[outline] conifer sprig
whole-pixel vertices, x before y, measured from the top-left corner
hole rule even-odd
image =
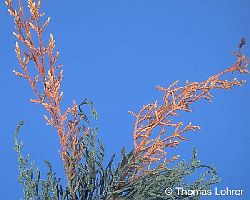
[[[176,160],[179,156],[169,157],[169,149],[177,146],[183,141],[189,141],[184,133],[196,130],[200,127],[190,123],[186,125],[181,121],[175,121],[175,117],[182,112],[191,112],[191,104],[201,99],[212,100],[211,92],[216,89],[230,89],[234,86],[240,86],[245,82],[236,78],[229,80],[222,79],[224,75],[236,72],[247,73],[248,59],[242,52],[242,47],[247,41],[243,38],[238,46],[238,51],[234,53],[236,61],[232,66],[202,82],[186,82],[185,87],[177,86],[177,81],[167,88],[158,86],[157,89],[163,92],[163,100],[143,106],[139,112],[130,112],[135,118],[133,134],[134,148],[127,154],[124,147],[121,152],[121,159],[117,167],[113,166],[114,156],[104,168],[104,148],[101,142],[97,142],[96,137],[97,130],[91,128],[89,118],[83,110],[84,105],[90,106],[92,115],[97,119],[97,114],[92,103],[85,99],[79,105],[73,100],[73,105],[64,110],[62,108],[62,100],[63,94],[61,86],[63,71],[57,61],[59,57],[59,52],[55,50],[55,40],[51,33],[48,41],[44,41],[44,32],[50,21],[50,17],[44,20],[44,13],[40,12],[41,0],[27,0],[27,4],[29,13],[26,13],[21,0],[17,0],[17,9],[12,0],[5,0],[9,13],[13,16],[16,30],[13,34],[17,39],[15,51],[22,71],[14,71],[15,75],[26,79],[34,93],[34,97],[30,101],[41,105],[48,111],[44,117],[48,124],[56,129],[61,146],[60,152],[67,178],[67,186],[64,191],[55,177],[50,164],[46,162],[49,169],[48,178],[44,181],[40,182],[40,171],[35,169],[33,164],[28,165],[30,158],[24,158],[21,153],[22,143],[18,143],[15,135],[15,149],[18,154],[18,160],[20,167],[19,181],[24,185],[24,198],[63,199],[144,199],[148,196],[153,199],[162,198],[170,199],[163,194],[163,182],[166,187],[182,185],[184,176],[192,174],[199,168],[204,168],[208,170],[197,181],[190,185],[183,185],[188,188],[208,188],[213,184],[218,182],[216,173],[214,169],[200,164],[196,159],[196,151],[194,151],[194,157],[190,165],[181,161],[175,168],[169,169],[168,164]],[[211,175],[207,183],[206,175]],[[18,125],[17,132],[22,125]],[[179,199],[185,198],[179,195]],[[38,184],[42,185],[40,189]]]

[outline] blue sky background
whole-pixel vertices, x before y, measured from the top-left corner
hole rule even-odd
[[[42,9],[51,18],[51,22],[47,29],[47,33],[54,33],[57,49],[61,51],[60,63],[64,64],[64,76],[62,88],[64,92],[64,104],[69,106],[74,99],[80,102],[82,98],[87,97],[94,102],[100,118],[95,125],[99,127],[99,136],[103,141],[108,159],[114,152],[119,153],[122,146],[132,149],[132,134],[134,118],[128,114],[129,110],[138,111],[143,105],[161,98],[162,94],[154,88],[158,85],[166,86],[178,79],[182,85],[185,80],[196,81],[201,81],[231,65],[235,60],[232,51],[236,49],[239,40],[244,36],[249,41],[244,49],[245,54],[250,55],[250,2],[246,0],[231,1],[229,0],[189,1],[159,0],[155,1],[139,0],[80,1],[72,0],[70,1],[42,1]],[[8,13],[3,1],[0,4],[0,97],[0,158],[1,162],[0,179],[0,188],[1,199],[17,199],[21,197],[22,189],[17,180],[18,172],[16,154],[12,149],[14,128],[21,119],[25,120],[25,125],[21,130],[21,138],[25,143],[25,152],[30,154],[45,175],[44,160],[50,160],[59,177],[64,175],[62,163],[58,154],[59,142],[55,130],[51,127],[46,126],[43,118],[44,110],[40,106],[29,103],[28,99],[34,96],[27,82],[13,75],[12,70],[19,68],[14,51],[15,38],[11,35],[14,30],[13,20]],[[250,163],[249,151],[250,145],[249,127],[250,121],[249,115],[250,111],[250,76],[239,76],[248,81],[244,87],[236,87],[229,91],[218,91],[213,93],[215,97],[212,104],[202,101],[192,105],[193,113],[185,114],[185,120],[201,126],[201,130],[195,133],[186,133],[191,142],[184,142],[174,151],[181,154],[181,159],[189,160],[194,146],[198,148],[198,155],[204,164],[215,164],[222,180],[218,188],[245,189],[244,197],[228,199],[250,199],[249,175]]]

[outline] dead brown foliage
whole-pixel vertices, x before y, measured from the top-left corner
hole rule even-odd
[[[186,85],[182,87],[177,86],[178,81],[174,82],[173,84],[166,88],[158,86],[157,89],[164,93],[163,99],[163,103],[159,104],[157,100],[152,104],[145,105],[138,113],[130,112],[136,119],[134,126],[133,136],[134,140],[134,147],[135,151],[134,156],[134,160],[139,163],[135,172],[135,177],[136,177],[145,171],[151,171],[151,165],[156,164],[156,168],[158,169],[163,167],[170,162],[176,160],[179,156],[175,156],[169,159],[165,159],[169,148],[175,147],[180,144],[182,140],[189,141],[183,134],[189,131],[194,131],[200,128],[199,126],[194,126],[191,122],[187,125],[184,125],[182,121],[174,123],[172,118],[180,114],[177,114],[182,111],[187,112],[191,112],[190,105],[195,102],[201,99],[211,100],[212,96],[211,91],[217,89],[223,89],[228,90],[235,86],[241,86],[245,81],[234,78],[230,81],[221,79],[225,74],[237,72],[244,74],[248,72],[247,68],[248,64],[248,58],[241,54],[242,41],[239,45],[239,51],[234,53],[237,59],[235,63],[230,67],[218,74],[213,76],[202,82],[190,82],[186,81]],[[174,131],[170,133],[165,131],[170,127],[174,128]],[[153,133],[156,129],[158,131],[158,135],[152,137]],[[245,39],[241,39],[244,43]],[[161,162],[161,164],[157,164],[157,163]]]

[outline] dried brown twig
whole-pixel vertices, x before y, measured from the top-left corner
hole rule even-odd
[[[75,175],[74,167],[82,158],[84,147],[84,135],[86,135],[89,129],[82,130],[80,123],[84,116],[78,114],[78,107],[75,101],[72,106],[67,108],[65,112],[62,111],[61,102],[63,94],[60,90],[61,83],[63,75],[63,70],[58,69],[63,65],[56,65],[59,56],[59,52],[54,53],[55,45],[55,41],[53,36],[51,33],[47,46],[44,41],[44,31],[50,21],[50,17],[41,25],[40,25],[44,15],[45,14],[40,12],[40,7],[41,1],[27,0],[28,8],[30,13],[29,17],[26,17],[23,6],[20,0],[18,0],[18,9],[15,9],[11,0],[5,0],[9,12],[14,18],[16,32],[13,33],[19,42],[16,42],[16,54],[22,70],[22,72],[12,71],[18,76],[26,79],[34,92],[36,98],[29,101],[40,104],[48,111],[49,116],[44,116],[49,125],[53,126],[56,128],[60,141],[61,147],[60,154],[64,163],[64,166],[69,183]],[[31,68],[30,63],[34,64],[35,68]],[[75,188],[70,188],[72,193],[74,193]],[[19,46],[21,42],[22,47]]]
[[[233,66],[216,75],[212,76],[203,82],[190,82],[186,81],[186,85],[183,87],[177,87],[178,80],[167,88],[158,86],[157,89],[164,92],[163,103],[159,104],[157,100],[152,104],[145,105],[138,113],[130,112],[136,119],[134,126],[133,136],[134,140],[134,160],[137,164],[137,168],[134,172],[134,177],[137,177],[146,171],[152,171],[152,168],[157,169],[163,168],[170,162],[176,160],[179,156],[175,156],[167,160],[166,157],[167,153],[167,148],[171,147],[175,147],[180,144],[182,140],[189,141],[183,134],[188,131],[194,131],[200,128],[199,126],[192,125],[191,121],[188,125],[183,125],[183,122],[174,123],[172,117],[179,115],[178,112],[182,111],[187,112],[191,112],[190,105],[200,99],[212,100],[211,91],[215,89],[230,89],[234,86],[240,86],[244,83],[243,79],[239,81],[236,77],[230,81],[221,79],[222,76],[226,74],[236,72],[243,73],[248,73],[247,67],[248,65],[248,58],[239,52],[233,52],[237,59]],[[174,132],[166,132],[170,127],[174,128]],[[239,51],[245,43],[245,39],[242,39],[241,45]],[[156,130],[158,133],[157,137],[154,136]],[[152,164],[157,167],[151,167]]]

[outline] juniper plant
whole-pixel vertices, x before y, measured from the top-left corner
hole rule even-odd
[[[17,0],[18,8],[14,6],[12,0],[5,0],[10,15],[13,16],[16,30],[14,34],[17,39],[15,51],[21,68],[20,72],[14,70],[15,75],[26,79],[34,93],[34,97],[30,101],[41,105],[46,109],[47,113],[44,117],[48,125],[53,126],[57,132],[61,146],[60,153],[64,167],[67,180],[67,186],[62,186],[59,179],[53,171],[50,162],[45,162],[49,169],[46,179],[41,179],[39,169],[35,169],[33,161],[30,163],[29,158],[22,155],[23,142],[18,143],[17,134],[23,122],[17,126],[15,138],[15,148],[17,152],[20,172],[19,179],[23,186],[25,199],[81,199],[85,200],[100,199],[193,199],[199,198],[201,194],[191,197],[177,194],[174,188],[181,186],[184,188],[204,190],[208,189],[219,180],[214,168],[201,164],[197,159],[197,153],[195,149],[190,163],[181,161],[170,169],[169,164],[178,159],[178,154],[170,158],[169,154],[170,148],[174,148],[184,141],[189,141],[184,134],[189,131],[196,131],[200,127],[191,123],[185,125],[180,121],[176,121],[174,117],[184,112],[191,112],[191,104],[201,99],[211,100],[212,96],[211,92],[216,89],[230,89],[234,86],[240,86],[245,82],[236,78],[229,80],[222,79],[224,75],[235,72],[247,73],[248,59],[242,52],[242,47],[246,43],[244,38],[240,43],[238,51],[234,52],[236,60],[232,66],[202,82],[186,82],[185,86],[177,87],[177,81],[168,87],[157,87],[163,94],[162,100],[143,106],[139,112],[130,112],[135,118],[133,134],[134,148],[127,153],[124,147],[121,152],[121,159],[117,166],[114,164],[115,154],[105,168],[103,162],[105,153],[103,144],[96,139],[97,129],[91,128],[90,120],[83,109],[83,105],[89,105],[94,118],[98,117],[92,103],[86,99],[78,105],[75,101],[64,112],[61,105],[63,93],[60,87],[63,75],[62,65],[58,65],[59,51],[55,52],[55,40],[51,33],[48,41],[44,42],[44,30],[49,25],[50,17],[41,24],[44,14],[40,12],[41,0],[27,0],[29,13],[25,13],[21,0]],[[196,173],[201,168],[206,171],[194,183],[186,183],[185,178]],[[166,196],[166,188],[174,189],[172,195]],[[28,70],[28,66],[33,66],[35,70]]]

